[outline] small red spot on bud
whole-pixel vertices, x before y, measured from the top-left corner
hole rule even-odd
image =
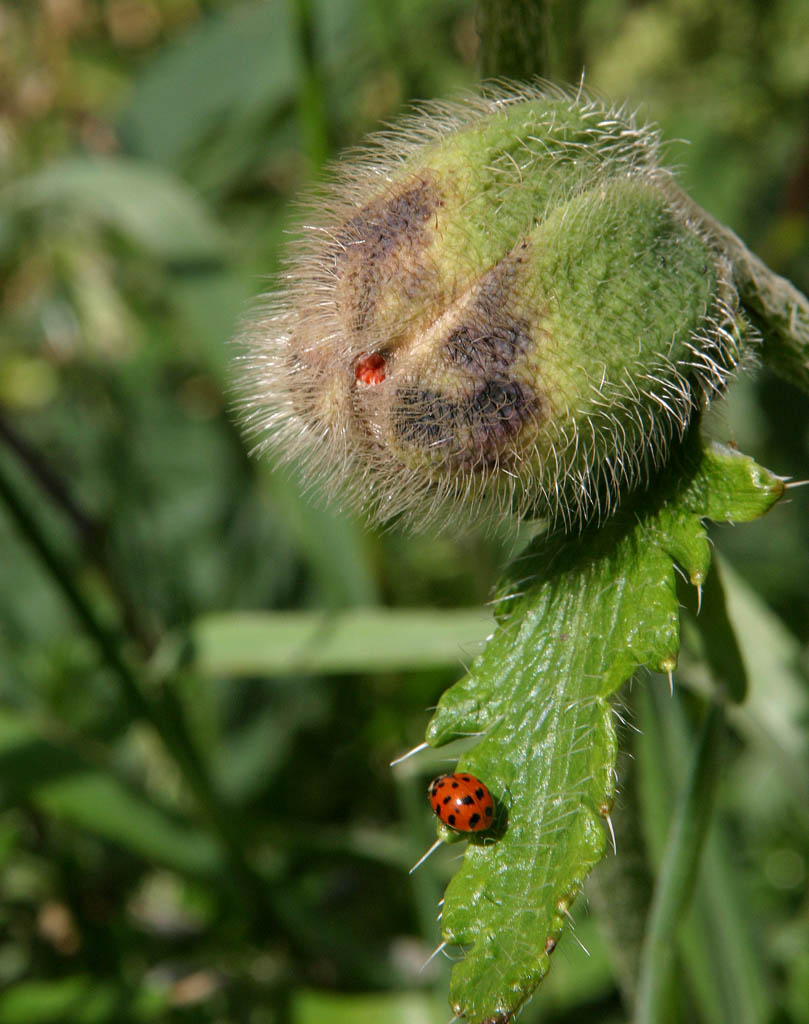
[[[368,385],[377,385],[383,382],[386,376],[387,363],[384,357],[378,353],[372,353],[361,358],[357,363],[355,369],[355,377],[358,382]]]

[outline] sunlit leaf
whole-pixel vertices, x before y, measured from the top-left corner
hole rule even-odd
[[[710,551],[702,518],[744,520],[763,514],[783,492],[783,483],[740,454],[716,447],[698,451],[692,442],[671,472],[682,475],[669,477],[637,507],[608,526],[576,537],[538,539],[517,563],[501,589],[498,631],[466,677],[444,694],[427,734],[433,746],[478,732],[484,736],[458,765],[483,779],[495,795],[500,818],[493,834],[474,837],[467,848],[463,864],[446,891],[442,922],[445,941],[468,948],[453,972],[450,998],[454,1010],[475,1024],[513,1011],[527,999],[550,967],[549,957],[562,934],[568,910],[587,875],[606,850],[606,836],[602,821],[613,803],[616,747],[609,697],[643,664],[662,672],[675,667],[679,648],[679,608],[676,590],[675,562],[695,585],[703,582],[710,567]]]

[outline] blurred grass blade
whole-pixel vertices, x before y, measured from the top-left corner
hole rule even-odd
[[[161,54],[160,58],[139,77],[135,94],[123,122],[123,132],[136,152],[149,159],[184,170],[203,143],[214,138],[218,130],[226,133],[245,119],[251,121],[259,110],[267,123],[273,111],[293,100],[298,80],[298,55],[293,43],[285,1],[261,2],[237,5],[223,13],[206,19]],[[249,137],[255,145],[261,138],[255,123]]]
[[[8,215],[37,212],[45,208],[89,218],[117,231],[132,244],[167,262],[201,263],[220,260],[225,250],[225,234],[197,195],[179,179],[155,166],[120,157],[76,157],[64,158],[6,186],[0,193],[0,208]]]
[[[685,972],[677,989],[688,990],[697,1002],[701,1019],[752,1024],[760,1024],[767,1016],[766,1006],[771,1005],[765,965],[760,953],[760,938],[749,916],[750,894],[720,820],[714,820],[708,835],[700,867],[696,893],[676,939]],[[666,687],[658,686],[638,691],[638,730],[635,747],[638,778],[642,785],[644,830],[653,861],[659,865],[665,855],[672,806],[676,804],[682,785],[683,767],[693,746],[682,698],[676,692],[672,700]],[[732,706],[727,710],[739,712]]]
[[[744,703],[728,707],[729,720],[735,729],[776,768],[783,794],[790,796],[790,812],[805,834],[809,837],[809,739],[804,725],[809,718],[809,681],[800,663],[801,645],[782,621],[724,559],[721,566],[725,587],[727,609],[749,680],[749,689]],[[687,649],[682,659],[678,679],[706,694],[714,683],[705,668]],[[699,644],[701,657],[708,641]],[[694,632],[691,624],[688,636]]]
[[[112,985],[95,981],[84,975],[75,975],[48,981],[31,980],[12,985],[0,994],[0,1024],[104,1024],[112,1019],[118,1000],[116,992]]]
[[[294,997],[291,1024],[382,1024],[446,1024],[447,1013],[445,1002],[421,993],[407,992],[384,994],[347,994],[302,990]]]
[[[735,630],[729,619],[725,592],[720,567],[715,564],[702,589],[701,600],[695,619],[697,627],[703,638],[703,656],[713,676],[715,684],[720,687],[729,699],[738,704],[745,700],[748,690],[748,679]],[[693,593],[687,593],[684,599],[694,608]]]
[[[0,803],[29,802],[41,811],[70,825],[118,845],[148,860],[190,875],[210,877],[222,868],[217,846],[208,836],[177,819],[110,775],[96,769],[67,746],[56,744],[42,738],[34,723],[24,715],[7,708],[0,708]]]
[[[216,844],[207,836],[171,819],[166,812],[160,810],[110,777],[96,772],[86,771],[82,773],[67,775],[39,784],[30,795],[36,805],[53,816],[117,844],[146,859],[192,875],[211,876],[220,866]]]
[[[372,605],[379,601],[378,587],[368,535],[356,519],[338,514],[324,503],[305,499],[306,482],[294,472],[268,473],[270,490],[299,546],[301,553],[310,565],[314,585],[318,592],[318,603],[332,609],[353,605]]]
[[[671,1014],[669,987],[673,982],[675,946],[672,941],[693,892],[700,858],[710,820],[722,759],[718,750],[724,734],[724,707],[718,701],[710,701],[692,759],[685,788],[677,807],[671,826],[666,850],[656,885],[642,951],[635,1017],[636,1024],[665,1024]]]
[[[289,7],[295,22],[295,33],[301,58],[300,62],[301,68],[298,90],[298,113],[304,149],[308,160],[310,176],[317,174],[328,157],[328,129],[322,71],[318,60],[315,12],[312,0],[291,0]]]
[[[225,676],[351,673],[412,670],[462,664],[471,649],[482,642],[494,627],[490,612],[483,609],[442,610],[362,608],[333,613],[311,612],[242,612],[214,614],[198,618],[191,628],[194,671],[208,675]]]
[[[739,720],[745,722],[748,729],[766,738],[769,746],[768,754],[782,764],[784,781],[794,788],[809,817],[809,736],[805,727],[809,717],[809,682],[806,671],[800,668],[801,648],[799,642],[782,621],[727,562],[722,562],[722,570],[726,583],[727,604],[751,682],[748,698],[742,708],[738,709]]]

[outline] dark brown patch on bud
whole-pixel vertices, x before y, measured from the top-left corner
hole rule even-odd
[[[535,386],[520,373],[518,360],[533,347],[532,328],[527,319],[514,315],[525,246],[523,242],[481,278],[455,326],[439,345],[441,370],[436,374],[441,387],[423,386],[421,375],[396,389],[392,419],[398,440],[426,450],[435,465],[478,472],[509,461],[514,439],[528,423],[536,424],[542,417],[543,406]],[[541,329],[535,324],[533,334]]]
[[[448,361],[472,374],[483,376],[489,373],[505,374],[519,352],[525,349],[529,340],[527,333],[505,324],[478,328],[473,322],[462,325],[451,333],[444,345],[444,353]]]
[[[399,441],[427,450],[435,462],[449,467],[480,471],[497,463],[507,447],[525,425],[540,419],[541,407],[537,394],[527,384],[502,377],[494,377],[463,398],[450,398],[435,391],[413,387],[399,388],[392,419]]]
[[[341,309],[351,330],[360,331],[369,326],[379,301],[389,287],[394,286],[408,296],[414,294],[430,275],[429,270],[420,264],[416,254],[430,242],[427,226],[444,200],[436,183],[431,177],[421,176],[416,179],[397,185],[396,189],[371,201],[347,222],[338,239],[336,262]]]
[[[454,421],[454,412],[456,405],[435,391],[417,389],[411,385],[398,390],[395,397],[395,405],[392,417],[397,436],[401,441],[424,447],[429,447],[439,442],[442,436],[446,435]]]
[[[443,348],[445,359],[454,366],[460,367],[471,374],[486,378],[495,375],[506,375],[517,356],[530,348],[532,342],[528,321],[512,314],[519,285],[518,272],[523,260],[524,242],[518,249],[510,253],[482,277],[463,322],[448,337]]]

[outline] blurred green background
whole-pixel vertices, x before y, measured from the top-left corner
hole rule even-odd
[[[456,851],[408,877],[407,870],[434,838],[423,788],[448,757],[430,753],[391,770],[389,761],[421,740],[429,709],[489,629],[481,607],[515,543],[509,537],[416,537],[371,531],[309,497],[294,475],[252,460],[232,414],[228,337],[276,267],[299,189],[322,172],[323,161],[419,98],[448,97],[478,80],[475,4],[468,0],[22,0],[0,5],[0,1022],[56,1021],[445,1024],[447,960],[424,963],[440,939],[436,905]],[[809,291],[809,5],[803,0],[590,1],[580,4],[564,73],[656,120],[685,187],[778,271]],[[809,1021],[809,806],[798,816],[765,755],[741,736],[723,807],[742,890],[762,924],[757,943],[765,994],[760,1020]],[[783,642],[802,735],[809,636],[809,490],[797,489],[762,522],[713,534],[718,548],[773,614],[759,646]],[[764,371],[740,380],[709,426],[778,473],[809,477],[809,400]],[[546,985],[519,1021],[621,1020],[620,1002],[606,943],[581,900],[576,929],[591,956],[566,936]]]

